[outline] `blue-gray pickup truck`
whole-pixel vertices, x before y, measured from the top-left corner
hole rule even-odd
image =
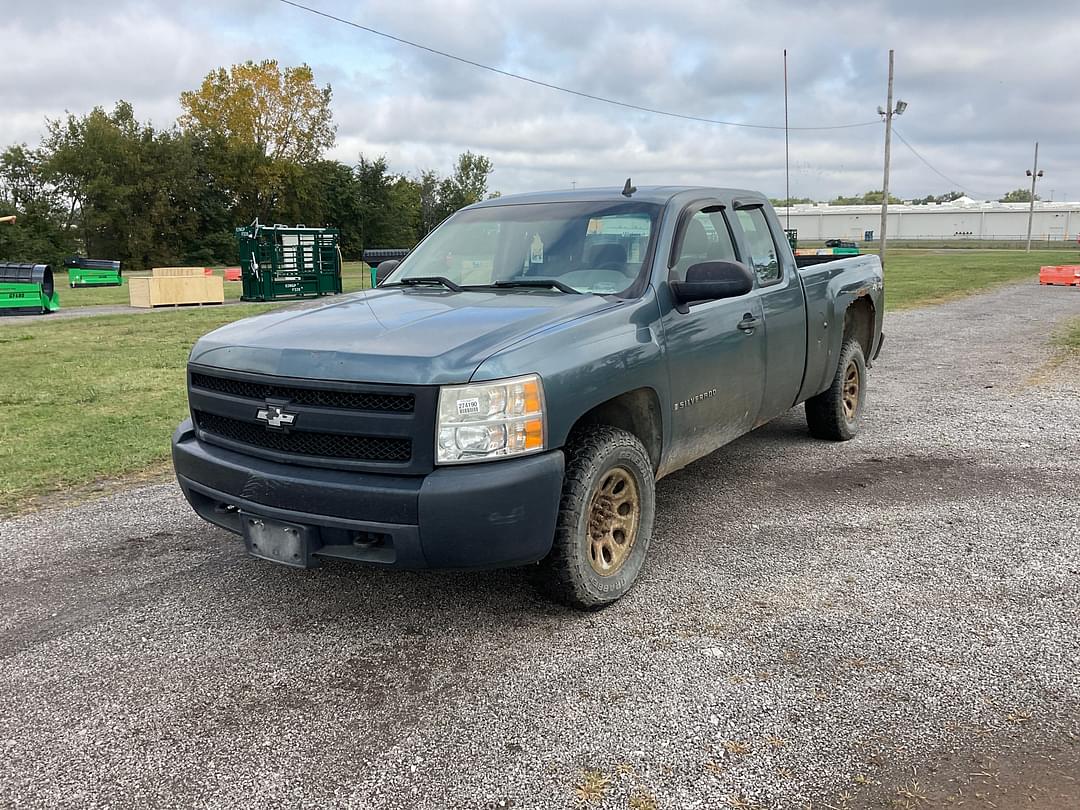
[[[209,522],[241,535],[250,554],[278,563],[308,568],[330,558],[394,567],[454,569],[527,565],[541,590],[576,608],[598,608],[626,594],[644,565],[654,522],[656,481],[802,403],[814,437],[842,442],[857,433],[866,399],[867,369],[882,345],[883,275],[877,256],[806,257],[813,265],[799,268],[770,202],[758,192],[718,188],[629,186],[623,188],[529,194],[488,200],[456,212],[401,260],[379,265],[377,289],[278,310],[226,325],[197,341],[186,372],[191,416],[173,434],[172,455],[180,486],[195,511]]]

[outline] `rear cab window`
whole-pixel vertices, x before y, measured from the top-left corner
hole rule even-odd
[[[758,279],[759,285],[773,284],[781,280],[782,272],[778,249],[762,207],[756,206],[737,210],[737,216],[741,227],[745,236],[750,253],[750,265]]]

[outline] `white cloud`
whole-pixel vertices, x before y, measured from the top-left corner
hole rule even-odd
[[[1080,197],[1080,115],[1073,63],[1080,22],[1070,1],[1023,6],[1005,2],[805,2],[690,0],[663,5],[637,0],[603,3],[557,0],[497,3],[480,0],[368,0],[307,0],[328,12],[472,59],[592,93],[701,116],[773,124],[783,122],[781,49],[790,49],[793,126],[871,121],[883,100],[887,49],[897,50],[897,94],[911,104],[897,126],[931,163],[968,190],[1001,193],[1022,184],[1034,139],[1040,139],[1047,174],[1043,193]],[[352,162],[358,153],[385,154],[399,171],[446,167],[464,148],[484,152],[495,161],[494,187],[510,192],[570,185],[617,184],[629,173],[639,182],[698,182],[755,187],[775,195],[783,193],[783,133],[714,126],[652,116],[563,94],[445,60],[268,0],[243,0],[220,7],[153,0],[99,4],[46,0],[0,19],[6,69],[0,76],[0,144],[38,139],[43,119],[128,99],[140,117],[166,126],[178,112],[177,97],[215,66],[268,57],[312,64],[320,81],[333,83],[338,140],[332,156]],[[792,194],[823,197],[881,187],[881,127],[792,134]],[[906,197],[950,188],[897,142],[894,146],[893,188]]]

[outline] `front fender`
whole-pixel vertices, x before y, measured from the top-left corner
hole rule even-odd
[[[577,420],[596,406],[627,392],[642,388],[653,389],[661,405],[661,418],[670,399],[668,377],[661,346],[660,321],[654,292],[651,286],[643,298],[625,302],[620,306],[540,332],[489,357],[475,371],[472,381],[487,381],[529,373],[538,373],[543,379],[547,412],[547,445],[551,448],[562,447]],[[669,446],[668,425],[665,419],[662,428],[664,447]]]

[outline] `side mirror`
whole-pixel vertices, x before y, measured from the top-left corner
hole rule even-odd
[[[698,301],[725,299],[745,295],[753,289],[754,275],[743,263],[731,261],[709,261],[692,265],[687,271],[685,281],[675,281],[670,284],[674,297],[679,304],[687,304]]]
[[[386,278],[393,272],[400,263],[400,260],[394,259],[381,262],[376,267],[376,286],[381,285]]]

